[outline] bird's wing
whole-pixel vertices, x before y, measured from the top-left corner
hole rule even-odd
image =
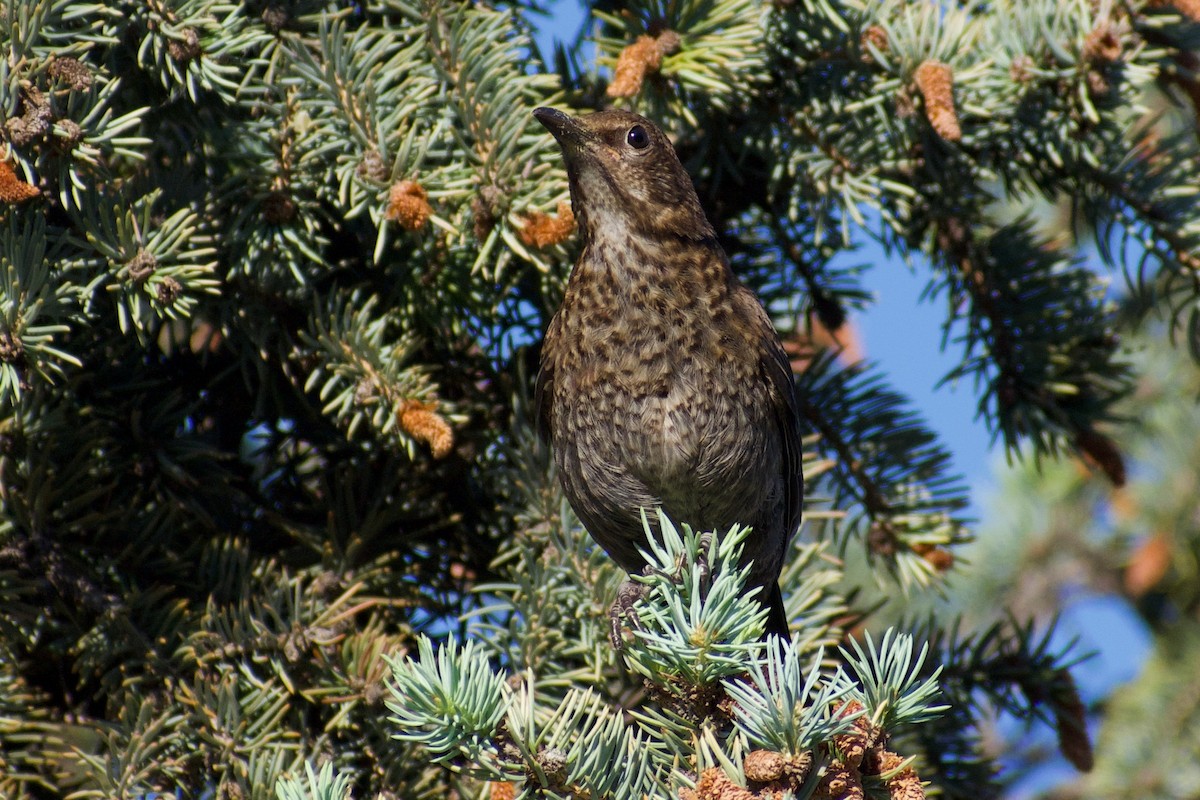
[[[775,418],[783,440],[785,480],[784,484],[788,539],[795,534],[801,523],[804,493],[802,462],[803,458],[798,404],[796,395],[795,382],[790,362],[778,338],[773,335],[766,345],[768,352],[768,375],[772,384]]]
[[[799,407],[791,364],[768,314],[750,289],[743,287],[743,300],[759,318],[763,334],[759,342],[760,358],[771,395],[774,418],[783,445],[784,477],[784,500],[787,529],[785,547],[801,524],[804,495]]]

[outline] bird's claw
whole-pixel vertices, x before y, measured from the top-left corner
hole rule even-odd
[[[610,641],[616,651],[624,650],[625,643],[623,632],[623,627],[626,622],[632,627],[640,627],[640,623],[633,611],[635,604],[644,597],[648,591],[648,587],[630,578],[624,581],[619,588],[617,595],[609,610],[610,632]]]
[[[626,625],[633,629],[641,626],[633,611],[635,604],[648,594],[649,586],[630,577],[622,583],[614,600],[609,609],[610,641],[617,651],[623,650],[625,645],[623,630]],[[710,585],[711,569],[708,557],[713,535],[710,531],[699,536],[695,567],[701,577],[701,593],[706,594]],[[683,583],[684,565],[682,559],[672,573],[649,565],[644,566],[641,571],[642,576],[664,578],[676,584]]]

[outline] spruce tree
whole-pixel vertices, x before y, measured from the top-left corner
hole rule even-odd
[[[949,3],[890,0],[599,0],[578,43],[539,54],[529,34],[544,6],[419,0],[113,0],[2,0],[0,71],[0,793],[7,797],[439,797],[993,797],[1005,779],[979,741],[979,718],[996,708],[1056,727],[1065,755],[1083,770],[1093,761],[1069,667],[1078,654],[1052,649],[1048,629],[1020,616],[970,629],[953,613],[917,619],[904,610],[978,568],[954,557],[973,537],[966,490],[935,435],[875,366],[837,357],[851,314],[870,314],[873,272],[852,251],[869,238],[928,276],[960,364],[946,377],[975,387],[981,419],[1007,453],[1032,465],[1077,455],[1118,486],[1126,474],[1121,435],[1139,364],[1123,349],[1108,279],[1125,281],[1132,319],[1165,308],[1178,349],[1200,357],[1200,152],[1196,139],[1200,10],[1192,0],[1037,0]],[[739,274],[761,296],[791,348],[806,432],[807,517],[782,580],[795,641],[785,649],[759,642],[763,621],[735,566],[743,530],[719,538],[665,525],[629,646],[619,655],[608,645],[606,609],[622,577],[565,505],[528,413],[539,342],[577,250],[561,157],[530,111],[546,105],[579,111],[612,104],[643,112],[670,132]],[[1075,226],[1051,236],[1024,207],[1036,198],[1069,204]],[[1102,271],[1083,262],[1088,243],[1097,244]]]

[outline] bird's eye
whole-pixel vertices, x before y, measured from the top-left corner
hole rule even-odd
[[[640,125],[636,125],[628,131],[626,138],[627,143],[635,149],[645,149],[650,143],[650,139],[649,135],[644,127]]]

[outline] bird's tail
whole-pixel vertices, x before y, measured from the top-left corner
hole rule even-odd
[[[788,620],[784,605],[781,591],[777,583],[773,583],[768,587],[764,587],[766,594],[765,598],[768,608],[768,613],[766,624],[765,635],[775,634],[784,642],[790,642],[790,633]]]

